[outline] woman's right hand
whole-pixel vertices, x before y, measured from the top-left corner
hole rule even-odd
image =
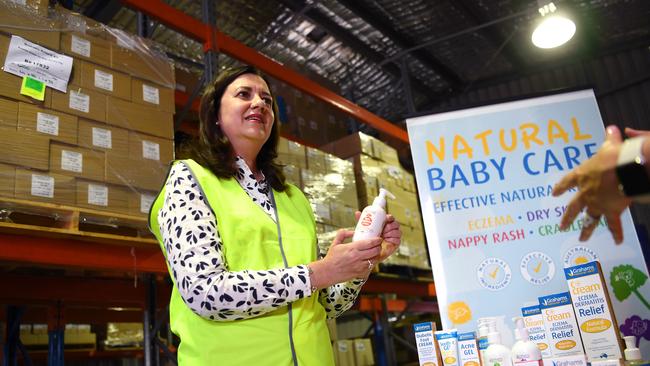
[[[334,284],[348,281],[354,279],[367,278],[372,268],[369,263],[373,263],[381,253],[382,245],[381,247],[382,240],[380,237],[360,240],[348,243],[344,243],[345,239],[353,237],[354,231],[342,229],[337,232],[336,236],[331,245],[326,256],[321,260],[314,262],[309,265],[313,272],[311,280],[314,287],[321,288],[329,287]]]

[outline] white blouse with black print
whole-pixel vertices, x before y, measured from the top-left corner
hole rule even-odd
[[[261,271],[249,270],[230,272],[224,257],[216,219],[192,174],[184,163],[173,165],[165,186],[164,204],[158,214],[159,227],[167,255],[167,259],[180,294],[186,304],[198,315],[215,321],[229,321],[255,317],[271,311],[312,294],[307,265]],[[335,318],[351,307],[361,288],[363,280],[355,280],[335,285],[319,291],[319,302],[325,307],[328,318]],[[236,179],[253,201],[258,204],[275,222],[276,217],[268,192],[266,180],[257,181],[244,160],[238,157],[236,163],[238,170]]]

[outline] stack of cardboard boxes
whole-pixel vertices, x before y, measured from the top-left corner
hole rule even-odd
[[[401,225],[402,241],[398,252],[387,260],[385,264],[404,265],[424,269],[429,269],[428,258],[416,192],[414,176],[402,168],[395,149],[372,137],[361,133],[356,133],[321,147],[322,149],[342,158],[353,161],[358,195],[358,207],[362,208],[372,203],[380,188],[384,188],[394,194],[397,199],[387,199],[387,212],[393,215]]]
[[[73,58],[73,67],[66,94],[47,87],[44,101],[40,102],[20,94],[21,77],[0,71],[0,145],[4,146],[0,159],[0,195],[20,199],[41,201],[135,215],[146,215],[155,193],[163,183],[169,161],[173,159],[173,115],[175,110],[173,89],[174,81],[173,67],[167,58],[153,51],[144,40],[110,29],[82,16],[60,8],[47,10],[47,1],[29,1],[26,7],[7,2],[0,4],[0,55],[4,61],[12,36],[17,36]]]
[[[357,208],[357,197],[354,173],[352,163],[311,147],[307,147],[281,137],[278,149],[278,161],[284,165],[284,173],[287,181],[301,188],[311,203],[316,221],[319,243],[322,252],[326,252],[327,248],[338,229],[355,225],[354,213]]]
[[[274,79],[270,79],[270,87],[278,103],[283,132],[296,137],[315,146],[319,146],[331,141],[341,138],[347,134],[348,128],[348,117],[344,113],[333,107],[309,95],[289,86],[285,83]]]

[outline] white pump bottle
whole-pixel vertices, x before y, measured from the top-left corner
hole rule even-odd
[[[485,352],[485,361],[484,366],[512,366],[512,362],[510,349],[501,343],[501,338],[500,334],[496,329],[496,322],[492,322],[487,325],[489,326],[488,341],[489,345]]]
[[[541,352],[537,345],[529,339],[529,334],[524,322],[524,318],[519,316],[511,318],[515,325],[515,337],[516,341],[511,350],[512,360],[514,365],[537,365],[541,366],[543,365]]]
[[[374,200],[372,204],[364,208],[355,229],[353,237],[353,241],[381,236],[386,219],[386,213],[385,209],[386,205],[386,195],[395,200],[395,196],[387,190],[382,187],[378,196]]]

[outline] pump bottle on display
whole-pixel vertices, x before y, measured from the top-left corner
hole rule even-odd
[[[516,341],[511,350],[512,361],[515,366],[520,365],[537,365],[542,366],[543,364],[541,352],[537,345],[529,339],[529,334],[524,322],[523,317],[513,317],[512,319],[515,325],[515,337]]]
[[[650,366],[650,360],[643,360],[641,354],[640,349],[636,347],[636,336],[625,336],[623,338],[626,344],[626,348],[624,352],[625,360],[625,366]]]
[[[372,204],[364,208],[355,229],[353,237],[353,241],[377,237],[381,236],[386,219],[386,213],[385,209],[386,205],[386,195],[395,200],[395,196],[387,190],[382,187],[378,196],[374,200]]]
[[[510,349],[501,343],[501,338],[500,334],[496,330],[496,325],[490,324],[491,328],[488,337],[488,341],[489,345],[485,352],[485,362],[483,366],[513,366],[512,362]]]

